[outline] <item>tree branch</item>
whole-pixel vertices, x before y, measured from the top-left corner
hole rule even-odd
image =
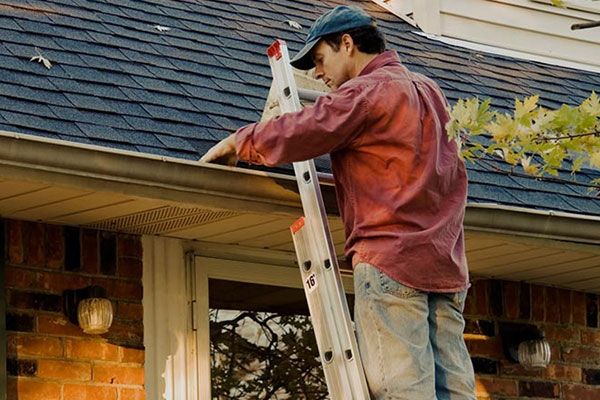
[[[600,131],[593,131],[595,132],[584,133],[582,134],[566,135],[554,137],[539,137],[534,139],[535,142],[540,142],[557,140],[570,139],[589,136],[600,136]]]

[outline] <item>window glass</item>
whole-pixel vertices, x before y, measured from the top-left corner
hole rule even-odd
[[[303,289],[290,288],[210,279],[209,285],[212,399],[328,399],[328,394]]]

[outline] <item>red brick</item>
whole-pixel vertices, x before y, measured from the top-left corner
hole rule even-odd
[[[60,338],[41,336],[8,334],[8,351],[9,355],[15,355],[19,358],[30,356],[36,356],[59,357],[63,355],[63,346]]]
[[[545,287],[537,285],[531,285],[531,304],[532,312],[531,319],[534,321],[539,321],[541,322],[545,320]]]
[[[5,271],[5,281],[6,287],[11,288],[31,288],[37,286],[37,274],[35,271],[24,269],[19,267],[15,267],[7,266]]]
[[[543,328],[544,333],[547,340],[553,342],[564,342],[581,343],[581,333],[579,328],[571,325],[556,325],[546,324]]]
[[[91,281],[89,277],[76,274],[51,271],[36,270],[26,269],[18,267],[7,267],[7,272],[6,277],[7,287],[34,289],[42,289],[57,294],[61,294],[64,290],[84,287],[89,285]]]
[[[143,325],[141,317],[139,321],[123,321],[115,320],[105,337],[114,343],[118,343],[125,346],[132,347],[143,347]]]
[[[121,389],[120,390],[120,395],[119,399],[122,400],[145,400],[146,396],[145,395],[145,391],[142,389],[131,389],[123,388]]]
[[[136,349],[121,347],[121,361],[124,363],[135,363],[143,365],[145,358],[145,353],[143,349]]]
[[[135,303],[125,302],[119,301],[117,307],[116,317],[121,319],[138,320],[143,320],[143,307],[141,303]]]
[[[10,378],[8,384],[8,400],[61,400],[61,385],[57,383],[46,382],[38,381],[37,379],[23,378],[14,379]]]
[[[118,275],[122,277],[140,279],[141,281],[143,268],[142,260],[137,258],[129,257],[119,257],[118,262]]]
[[[139,259],[143,258],[142,257],[142,248],[141,239],[139,236],[123,235],[118,236],[118,257],[131,257]]]
[[[522,397],[529,397],[552,398],[558,398],[560,395],[560,387],[558,383],[547,382],[541,381],[520,381],[519,384],[519,395]]]
[[[61,269],[64,264],[64,258],[65,246],[63,228],[57,225],[46,225],[46,267],[54,269]]]
[[[569,363],[580,364],[600,364],[600,348],[589,347],[579,346],[569,347],[565,346],[562,350],[562,360]]]
[[[465,335],[465,341],[468,349],[471,356],[496,358],[500,359],[504,357],[503,350],[501,342],[498,338],[491,338],[483,337],[476,335]]]
[[[565,381],[577,382],[581,382],[582,378],[582,370],[580,367],[574,366],[554,364],[550,364],[547,368],[543,370],[545,378],[552,380]]]
[[[64,384],[64,400],[117,400],[117,388],[106,386],[97,386],[78,384]]]
[[[25,262],[28,266],[37,267],[42,267],[46,265],[45,254],[45,225],[39,223],[25,222],[23,231],[24,233]]]
[[[99,271],[99,246],[98,233],[96,230],[82,229],[81,243],[82,261],[82,271],[94,274],[97,274]]]
[[[40,359],[38,362],[37,376],[44,378],[66,380],[70,380],[89,381],[91,378],[91,364],[83,362],[48,360]]]
[[[573,323],[579,325],[586,325],[586,301],[585,294],[581,292],[573,292]]]
[[[597,386],[576,385],[572,384],[563,384],[562,386],[563,400],[600,400],[600,391]]]
[[[101,339],[93,340],[95,339],[67,339],[65,342],[65,349],[66,357],[72,359],[92,360],[115,361],[119,361],[119,347],[115,345],[108,343]]]
[[[518,386],[517,381],[509,379],[488,378],[480,377],[476,376],[476,381],[475,390],[477,396],[488,397],[491,395],[514,396],[518,396]]]
[[[564,324],[570,324],[572,320],[572,291],[564,289],[559,289],[559,302],[560,322]]]
[[[504,310],[505,316],[511,319],[518,319],[519,315],[519,304],[520,300],[519,291],[519,282],[505,281],[502,284],[503,288],[502,288],[504,300]]]
[[[8,223],[8,259],[10,263],[15,264],[19,264],[23,263],[24,259],[24,251],[22,237],[23,239],[23,225],[21,221],[10,220]]]
[[[84,336],[83,330],[76,325],[70,322],[65,316],[62,315],[38,314],[38,333],[53,334],[64,336]]]
[[[475,295],[476,307],[476,314],[486,316],[489,314],[489,305],[488,292],[489,280],[478,280],[473,283],[474,289],[473,291]]]
[[[581,343],[585,345],[592,345],[600,347],[600,330],[594,329],[595,330],[589,329],[585,329],[581,331]]]
[[[500,374],[504,376],[525,377],[532,377],[543,378],[543,370],[539,369],[528,369],[517,363],[506,361],[500,361]]]
[[[38,274],[39,286],[50,292],[62,294],[63,291],[69,289],[79,289],[90,285],[91,279],[88,277],[73,273],[42,273]]]
[[[560,310],[559,289],[552,287],[546,287],[546,297],[545,301],[546,315],[546,322],[560,323]]]
[[[135,367],[123,366],[116,364],[95,364],[93,368],[93,380],[97,382],[113,384],[144,385],[144,367]]]
[[[98,285],[106,289],[108,297],[112,299],[127,300],[135,300],[142,301],[143,290],[141,280],[137,281],[130,281],[106,278],[92,278],[92,284]]]

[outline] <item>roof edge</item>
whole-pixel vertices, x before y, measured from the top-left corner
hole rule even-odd
[[[209,208],[242,210],[252,212],[272,212],[297,215],[302,211],[295,179],[286,175],[218,165],[109,148],[4,131],[0,131],[0,176],[10,179],[35,180],[65,186],[77,186],[92,190],[107,191],[148,198],[202,205]]]
[[[296,181],[294,176],[198,162],[57,140],[10,132],[0,131],[0,177],[48,182],[52,184],[119,193],[148,198],[191,204],[197,204],[216,209],[232,209],[250,212],[265,212],[296,216],[302,212]],[[555,211],[546,211],[492,204],[468,203],[465,218],[465,228],[474,230],[583,243],[600,244],[600,217]],[[330,214],[334,215],[338,212],[331,174],[319,174],[324,201]]]
[[[588,244],[600,244],[600,217],[552,211],[535,210],[531,209],[493,204],[479,204],[469,203],[467,207],[464,223],[465,229],[516,236],[564,241]]]

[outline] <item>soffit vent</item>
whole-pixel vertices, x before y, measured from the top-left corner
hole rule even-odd
[[[89,225],[93,229],[106,230],[140,234],[162,234],[229,218],[238,215],[236,212],[206,209],[202,208],[184,208],[172,206],[167,206],[155,209],[132,214],[120,217],[103,220]]]

